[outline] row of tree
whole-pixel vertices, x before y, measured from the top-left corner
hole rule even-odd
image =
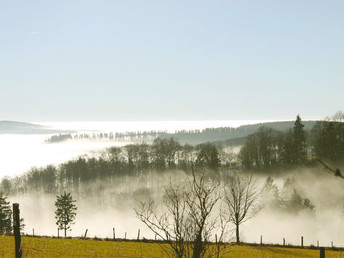
[[[65,190],[76,191],[83,185],[99,179],[109,179],[109,183],[117,180],[115,179],[125,176],[141,176],[145,171],[152,170],[161,172],[166,170],[177,169],[187,171],[194,167],[197,169],[217,169],[221,166],[220,154],[217,148],[209,143],[196,146],[186,145],[182,145],[173,138],[167,139],[156,138],[152,145],[144,144],[133,144],[122,147],[113,147],[102,153],[96,157],[83,157],[63,163],[58,166],[49,165],[41,168],[34,167],[23,175],[15,178],[3,178],[0,184],[0,191],[9,194],[13,194],[17,192],[23,193],[31,191],[35,191],[49,193],[57,193]]]
[[[264,169],[272,167],[287,167],[303,165],[316,158],[334,162],[344,162],[344,123],[332,120],[317,122],[310,132],[304,130],[304,126],[299,115],[297,117],[293,127],[286,132],[279,131],[266,127],[259,128],[257,132],[248,136],[246,141],[239,154],[240,161],[244,169]]]

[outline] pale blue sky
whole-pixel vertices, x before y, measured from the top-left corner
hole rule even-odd
[[[289,0],[285,1],[244,1],[178,1],[52,0],[0,1],[0,120],[48,121],[123,120],[179,120],[294,119],[299,112],[304,119],[321,118],[343,109],[344,85],[344,1]]]

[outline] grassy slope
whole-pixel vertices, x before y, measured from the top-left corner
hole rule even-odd
[[[158,243],[149,243],[128,241],[124,242],[118,241],[115,242],[109,241],[83,240],[73,239],[40,238],[22,237],[23,257],[148,257],[167,257],[161,247]],[[311,257],[319,257],[319,250],[301,249],[264,246],[235,245],[230,247],[229,252],[223,257]],[[0,257],[14,257],[14,238],[9,236],[0,236]],[[340,257],[340,251],[326,250],[326,257]],[[163,248],[169,248],[166,244]]]

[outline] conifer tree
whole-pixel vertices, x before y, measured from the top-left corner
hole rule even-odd
[[[296,164],[301,164],[305,161],[307,157],[306,146],[306,138],[304,128],[304,124],[303,124],[299,115],[297,115],[296,122],[295,120],[293,131],[293,163]]]
[[[64,231],[64,235],[66,238],[66,233],[68,229],[71,229],[71,225],[75,223],[74,222],[76,214],[77,207],[75,203],[77,201],[72,199],[71,193],[67,193],[65,192],[59,196],[57,196],[57,200],[55,202],[56,209],[55,213],[56,223],[57,224],[59,229]]]
[[[7,200],[7,196],[6,198],[1,192],[0,195],[0,234],[6,234],[11,233],[12,229],[12,212],[10,204]]]

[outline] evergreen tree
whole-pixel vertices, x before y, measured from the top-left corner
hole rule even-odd
[[[74,222],[76,214],[77,207],[75,204],[76,200],[72,199],[71,193],[67,193],[65,192],[59,196],[57,196],[57,200],[55,202],[56,209],[55,213],[56,223],[57,224],[59,229],[64,231],[64,235],[66,238],[66,233],[68,229],[70,229],[72,224],[74,224]]]
[[[279,207],[280,203],[280,199],[279,192],[277,185],[273,182],[275,181],[270,177],[269,176],[266,180],[260,193],[260,206],[263,207],[271,208],[275,209],[275,208]]]
[[[306,138],[304,128],[304,124],[303,124],[299,115],[297,115],[296,122],[295,120],[293,131],[293,158],[292,163],[297,164],[301,164],[305,162],[307,157],[306,146]]]
[[[7,200],[7,196],[6,198],[1,192],[0,194],[0,234],[7,234],[12,232],[12,212],[10,204]]]

